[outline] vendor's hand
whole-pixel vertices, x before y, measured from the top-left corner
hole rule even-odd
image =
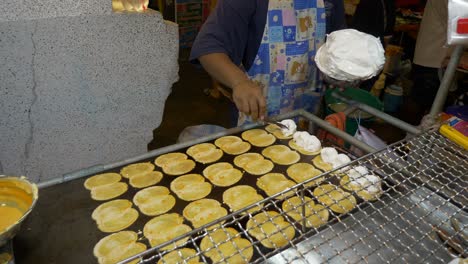
[[[262,92],[262,87],[254,82],[250,80],[246,80],[241,82],[233,87],[233,100],[237,107],[239,111],[247,115],[251,116],[254,121],[258,119],[258,118],[263,119],[265,115],[266,109],[266,100]]]

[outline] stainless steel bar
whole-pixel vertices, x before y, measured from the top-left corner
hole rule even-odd
[[[449,89],[455,75],[456,69],[458,66],[459,62],[464,50],[464,45],[458,45],[453,52],[446,70],[440,85],[429,114],[434,119],[441,111],[446,100]]]
[[[342,138],[349,143],[355,146],[368,153],[371,153],[377,151],[376,149],[358,140],[352,136],[341,130],[331,125],[330,124],[319,117],[312,114],[306,111],[302,110],[300,110],[302,115],[316,124],[323,129],[333,134]]]
[[[351,105],[355,105],[358,108],[366,112],[387,122],[392,125],[412,134],[421,134],[422,132],[421,130],[416,127],[401,120],[392,116],[372,107],[362,103],[352,100],[350,100],[342,96],[335,92],[331,94],[334,97],[341,100],[346,103]]]

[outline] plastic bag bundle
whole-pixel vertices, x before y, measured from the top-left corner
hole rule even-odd
[[[447,36],[448,44],[453,45],[468,45],[468,0],[449,0],[448,5],[448,27],[447,31],[448,35]]]

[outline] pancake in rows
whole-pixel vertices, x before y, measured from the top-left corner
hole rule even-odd
[[[188,158],[186,154],[177,152],[173,152],[175,153],[170,153],[164,154],[160,156],[155,159],[155,164],[160,167],[163,167],[169,163],[179,160],[185,160]]]
[[[329,171],[333,170],[333,168],[332,164],[328,163],[323,161],[321,155],[317,155],[312,161],[315,167],[316,167],[326,172]]]
[[[124,260],[130,257],[138,254],[146,250],[146,245],[137,242],[138,236],[135,232],[131,231],[120,231],[120,232],[109,235],[101,239],[95,246],[93,250],[94,256],[98,259],[98,263],[103,264],[113,264],[120,261]],[[135,264],[140,261],[137,259],[129,263]]]
[[[190,172],[194,169],[196,165],[194,161],[189,159],[185,159],[187,160],[178,160],[168,163],[162,167],[164,173],[174,176],[186,174]]]
[[[176,264],[180,263],[180,264],[184,263],[189,264],[201,264],[199,255],[198,257],[197,255],[197,251],[193,249],[189,248],[182,248],[175,250],[163,256],[157,263],[160,264]]]
[[[105,173],[101,174],[95,175],[87,179],[84,183],[84,187],[89,190],[93,189],[92,188],[101,186],[118,182],[122,179],[121,175],[117,173]]]
[[[204,198],[210,193],[212,189],[212,185],[204,180],[206,179],[202,175],[196,174],[190,174],[181,176],[172,181],[170,187],[173,192],[181,199],[185,201],[192,201]]]
[[[345,175],[341,178],[340,183],[340,184],[343,189],[353,192],[352,191],[356,192],[357,196],[362,199],[366,201],[374,201],[378,199],[382,194],[383,192],[380,186],[372,188],[372,183],[364,181],[364,184],[360,184],[356,182],[351,181],[349,175]],[[377,177],[379,176],[372,175],[372,176]]]
[[[304,196],[304,200],[297,196],[293,196],[282,203],[282,209],[287,215],[295,220],[302,225],[305,217],[306,227],[310,228],[312,227],[317,228],[327,223],[329,216],[329,212],[324,206],[319,204],[315,204],[311,198]],[[303,208],[305,208],[305,212],[304,214]]]
[[[216,163],[207,167],[203,170],[203,174],[206,178],[210,180],[210,182],[217,186],[225,187],[230,186],[236,183],[241,179],[243,174],[240,170],[236,169],[229,163],[225,162]]]
[[[315,155],[319,155],[321,150],[321,147],[319,150],[315,151],[309,151],[300,146],[296,144],[296,143],[293,139],[289,141],[288,144],[292,149],[296,150],[300,153],[304,155],[312,156]]]
[[[323,173],[321,171],[316,169],[313,165],[306,163],[298,163],[290,166],[287,170],[287,175],[293,179],[296,183],[301,183],[307,180],[315,177]],[[311,182],[306,184],[306,186],[312,186],[317,185],[324,181],[326,179],[323,177],[321,177],[317,179],[312,181]]]
[[[221,206],[221,205],[218,201],[211,199],[203,199],[192,202],[185,207],[183,211],[183,215],[186,219],[190,221],[195,228],[202,226],[218,219],[222,217],[227,215],[227,210]]]
[[[248,240],[241,237],[237,231],[233,228],[226,228],[224,229],[219,229],[213,232],[206,235],[201,241],[200,248],[204,253],[208,257],[215,263],[249,263],[253,255],[253,249],[251,244]]]
[[[219,160],[223,155],[223,151],[217,148],[214,144],[208,143],[201,143],[203,144],[198,144],[191,147],[187,150],[187,154],[192,157],[195,161],[205,164],[215,162]]]
[[[265,130],[261,129],[252,129],[242,133],[242,135],[241,135],[243,139],[249,142],[253,145],[259,147],[264,147],[272,145],[276,140],[275,136],[272,135],[266,132]]]
[[[128,186],[126,183],[122,182],[115,182],[110,184],[98,186],[91,189],[91,197],[93,200],[100,201],[109,200],[117,197],[123,194],[128,190]]]
[[[356,200],[352,194],[346,192],[339,187],[331,184],[324,184],[326,185],[321,185],[315,188],[313,193],[315,197],[319,202],[328,207],[333,211],[337,213],[346,213],[354,209],[357,204]]]
[[[268,124],[270,125],[266,126],[265,130],[269,132],[275,136],[276,138],[281,139],[291,139],[293,136],[293,134],[289,135],[290,136],[285,136],[282,131],[280,127],[274,124]]]
[[[139,163],[128,165],[121,169],[120,174],[125,178],[131,178],[138,175],[143,174],[149,173],[155,169],[155,167],[152,163],[148,162],[144,162],[146,163]]]
[[[273,211],[263,211],[256,215],[247,222],[247,229],[249,234],[253,236],[260,241],[262,245],[268,248],[272,248],[277,249],[287,245],[293,239],[295,235],[295,231],[293,227],[289,222],[285,221],[284,217]]]
[[[156,171],[152,171],[147,173],[134,176],[129,179],[129,183],[132,187],[137,188],[144,188],[158,183],[162,180],[163,176],[162,172]]]
[[[242,141],[242,139],[236,136],[227,136],[219,138],[215,141],[215,145],[217,146],[221,149],[228,154],[233,155],[239,155],[244,153],[250,150],[251,146],[249,143]]]
[[[232,211],[236,211],[244,208],[250,205],[260,201],[264,199],[264,197],[257,193],[257,192],[253,187],[245,185],[240,185],[238,186],[232,187],[227,190],[223,192],[223,202],[229,206]],[[252,212],[262,209],[259,205],[248,210],[247,212]]]
[[[257,179],[257,186],[265,192],[268,196],[272,196],[289,188],[293,187],[296,183],[286,178],[283,174],[279,173],[269,173]],[[286,193],[275,198],[276,199],[283,199],[288,196],[294,194],[294,190]]]
[[[290,165],[296,163],[300,160],[300,155],[295,151],[293,151],[287,147],[282,145],[274,145],[263,150],[262,153],[264,156],[269,158],[274,162],[280,165]]]
[[[99,230],[108,233],[120,231],[130,226],[137,220],[138,216],[138,211],[132,208],[132,204],[130,201],[123,199],[119,199],[117,200],[113,200],[102,204],[95,209],[92,214],[92,219],[96,221]]]
[[[237,167],[244,168],[247,163],[258,160],[264,160],[264,157],[261,155],[257,153],[252,153],[252,152],[250,153],[246,153],[235,157],[233,162]]]
[[[183,224],[184,218],[176,213],[168,213],[170,214],[165,214],[155,217],[146,223],[143,229],[143,233],[145,237],[149,240],[150,245],[153,247],[157,246],[165,242],[172,240],[177,237],[185,234],[191,231],[192,229],[190,226]],[[176,241],[176,242],[162,248],[164,250],[169,250],[174,249],[174,247],[182,246],[189,238],[188,236]]]
[[[149,187],[140,191],[136,193],[133,199],[134,204],[139,208],[142,213],[149,216],[153,216],[165,213],[172,209],[174,206],[176,201],[174,197],[170,193],[168,188],[161,186],[155,186],[153,187]]]
[[[234,164],[237,166],[242,168],[249,173],[253,175],[261,175],[265,174],[269,172],[273,169],[274,165],[271,161],[267,160],[261,155],[257,153],[246,153],[239,156],[237,156],[234,160]]]

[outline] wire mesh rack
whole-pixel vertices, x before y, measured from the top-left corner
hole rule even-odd
[[[140,259],[141,263],[172,263],[176,260],[185,263],[203,262],[208,263],[228,262],[275,263],[358,263],[447,263],[453,258],[467,256],[467,226],[468,222],[467,207],[468,153],[455,145],[436,132],[428,132],[422,135],[396,143],[381,151],[365,156],[331,172],[325,173],[197,229],[126,260]],[[343,187],[344,172],[357,166],[365,166],[370,173],[380,177],[381,190],[374,199],[364,195],[370,186],[364,186],[339,197],[330,194]],[[326,179],[318,186],[312,186],[313,182],[321,177]],[[324,184],[331,184],[331,189],[323,189]],[[289,198],[297,196],[293,204]],[[317,196],[320,187],[322,194]]]

